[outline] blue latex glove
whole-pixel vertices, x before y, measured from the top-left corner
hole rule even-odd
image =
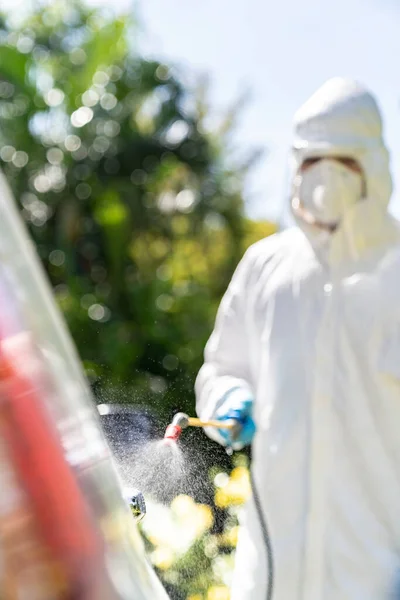
[[[224,440],[226,445],[234,448],[234,449],[243,447],[251,443],[256,430],[255,424],[252,418],[253,398],[241,399],[236,397],[232,390],[232,399],[227,398],[216,412],[215,417],[216,420],[225,421],[234,419],[240,423],[241,427],[236,437],[233,438],[233,432],[228,429],[218,429],[218,432]]]

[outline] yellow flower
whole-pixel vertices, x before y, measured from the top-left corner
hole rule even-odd
[[[236,487],[238,486],[226,486],[226,488],[220,489],[216,491],[215,496],[215,504],[220,508],[226,508],[230,506],[235,506],[244,504],[247,499],[247,496],[242,489]]]
[[[230,476],[231,480],[242,483],[248,483],[249,481],[249,475],[248,471],[245,467],[239,466],[233,469]]]
[[[230,502],[230,497],[226,489],[224,488],[222,489],[218,489],[215,494],[215,504],[220,508],[225,508],[229,506]]]
[[[235,526],[230,529],[224,534],[224,542],[228,544],[233,547],[236,547],[237,544],[239,527]]]
[[[240,505],[246,502],[250,495],[251,491],[248,470],[245,468],[240,466],[233,469],[228,483],[221,488],[217,489],[215,495],[215,502],[218,507],[223,508],[234,505]]]
[[[187,600],[203,600],[203,596],[200,594],[193,594],[195,595],[191,595],[187,597]]]
[[[170,568],[174,561],[174,553],[169,548],[165,547],[158,547],[151,555],[151,560],[154,566],[155,566],[162,570],[166,570]]]
[[[200,504],[196,506],[196,519],[197,531],[201,533],[211,528],[213,524],[213,515],[211,507],[207,505]]]
[[[226,586],[213,586],[209,588],[207,595],[207,600],[229,600],[230,598],[229,588]]]

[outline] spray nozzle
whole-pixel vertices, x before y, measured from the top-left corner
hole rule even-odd
[[[167,428],[164,435],[164,440],[167,441],[171,441],[176,442],[179,438],[182,432],[182,428],[180,426],[176,425],[170,424]]]
[[[184,413],[177,413],[174,417],[171,424],[167,428],[164,435],[164,440],[168,440],[176,442],[179,438],[182,432],[182,430],[188,427],[190,423],[189,424],[190,418]]]

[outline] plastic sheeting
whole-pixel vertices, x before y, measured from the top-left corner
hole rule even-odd
[[[145,557],[143,544],[129,509],[124,500],[111,454],[100,427],[97,411],[73,344],[54,299],[33,245],[20,217],[4,177],[0,174],[0,512],[0,589],[3,600],[90,600],[167,600],[167,595]]]

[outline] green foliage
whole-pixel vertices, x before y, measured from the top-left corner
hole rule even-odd
[[[227,151],[229,124],[235,120],[231,113],[213,133],[207,131],[207,108],[204,89],[187,90],[174,70],[160,63],[143,59],[131,50],[136,26],[125,18],[112,18],[74,3],[55,2],[29,18],[19,31],[10,31],[6,20],[0,21],[0,163],[17,196],[97,396],[149,405],[166,418],[176,408],[193,411],[193,380],[201,363],[203,347],[210,332],[218,302],[246,245],[273,231],[273,225],[252,223],[244,218],[241,191],[248,160],[240,165],[230,163]],[[124,386],[125,398],[115,398],[114,388]]]

